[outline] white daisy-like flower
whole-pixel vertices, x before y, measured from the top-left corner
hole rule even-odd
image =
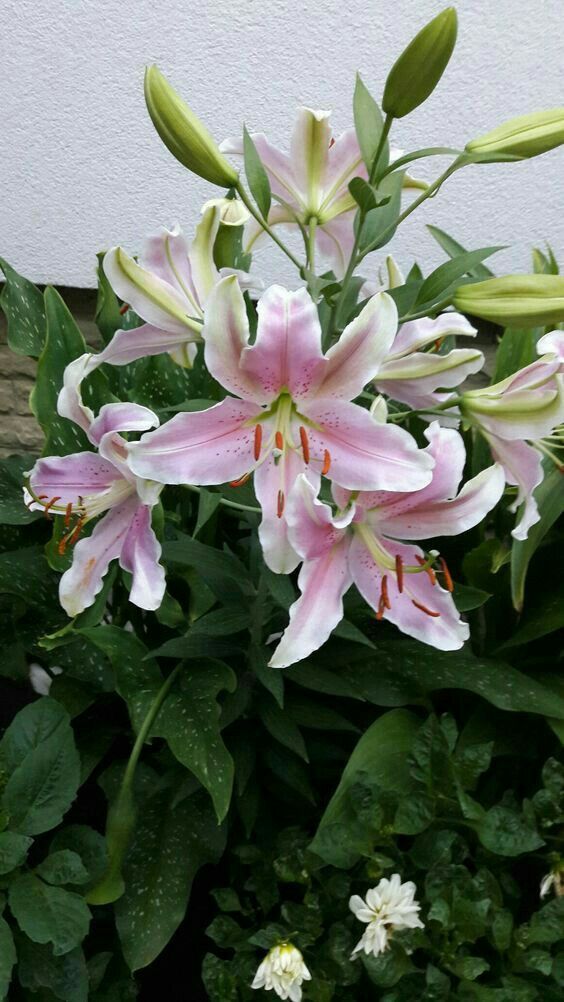
[[[301,986],[303,982],[311,980],[311,975],[303,959],[301,952],[291,943],[282,943],[272,948],[259,966],[251,987],[257,989],[263,988],[267,991],[273,990],[281,999],[293,1002],[302,1002],[302,991]]]
[[[358,920],[367,924],[365,932],[353,951],[352,957],[361,952],[376,957],[385,951],[392,933],[404,929],[423,928],[424,924],[419,917],[420,904],[415,900],[416,885],[410,881],[403,883],[399,874],[393,874],[390,879],[382,878],[376,887],[369,889],[364,900],[356,894],[350,898],[349,906]]]

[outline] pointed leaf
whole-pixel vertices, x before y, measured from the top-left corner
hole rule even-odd
[[[17,273],[7,262],[0,258],[0,265],[5,277],[5,283],[0,299],[0,305],[6,317],[8,326],[8,343],[13,352],[38,358],[45,342],[46,332],[45,312],[42,293],[35,285]]]
[[[271,202],[271,191],[268,177],[252,138],[244,125],[243,139],[245,171],[250,191],[264,219],[268,219]]]

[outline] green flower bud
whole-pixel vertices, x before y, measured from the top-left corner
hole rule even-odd
[[[470,153],[489,154],[504,154],[526,158],[534,157],[550,150],[564,143],[564,108],[557,108],[546,111],[542,111],[514,118],[482,136],[477,138],[466,144],[466,151]]]
[[[564,276],[544,274],[510,275],[489,279],[482,282],[462,285],[458,287],[452,301],[458,311],[475,316],[506,326],[528,327],[552,325],[564,321]]]
[[[145,99],[150,116],[161,139],[176,159],[194,173],[208,181],[223,187],[231,187],[237,182],[238,176],[236,172],[222,155],[215,141],[203,124],[180,97],[154,64],[146,69],[145,78]]]
[[[418,33],[399,57],[392,68],[386,80],[382,104],[384,113],[395,118],[401,118],[410,113],[428,98],[437,85],[445,70],[453,51],[457,35],[457,17],[455,9],[451,7],[441,12]]]

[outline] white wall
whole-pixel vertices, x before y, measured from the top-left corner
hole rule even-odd
[[[177,219],[191,231],[201,202],[215,193],[208,184],[190,176],[162,147],[145,111],[142,86],[144,64],[155,60],[219,139],[238,132],[243,121],[284,144],[298,103],[334,109],[336,128],[349,126],[354,71],[358,68],[375,95],[379,95],[390,63],[418,28],[445,5],[446,0],[302,0],[131,0],[1,0],[0,85],[2,144],[0,167],[0,254],[33,280],[80,286],[94,285],[95,251],[119,242],[134,252],[147,231]],[[564,20],[563,0],[459,0],[460,37],[453,60],[438,90],[424,106],[397,126],[393,138],[399,146],[456,145],[516,114],[564,103],[562,40]],[[451,232],[470,247],[504,242],[512,246],[498,258],[500,270],[528,270],[530,246],[547,238],[564,261],[564,151],[557,151],[530,162],[468,169],[404,226],[394,244],[395,255],[407,264],[416,257],[433,265],[442,258],[423,226],[430,220]],[[260,261],[265,277],[295,281],[278,252]]]

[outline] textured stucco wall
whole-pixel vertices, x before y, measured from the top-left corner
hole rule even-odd
[[[89,287],[94,281],[95,251],[119,241],[136,251],[146,231],[177,219],[190,228],[202,201],[214,194],[210,186],[189,176],[161,147],[145,112],[142,91],[143,66],[156,60],[219,138],[239,132],[242,121],[282,142],[288,134],[296,102],[334,109],[337,128],[348,126],[354,71],[358,68],[377,96],[391,62],[416,29],[446,4],[432,0],[285,0],[89,0],[1,0],[0,74],[2,78],[2,125],[0,254],[34,280]],[[562,30],[564,26],[563,0],[459,0],[460,36],[455,56],[440,87],[428,103],[398,126],[394,138],[399,146],[456,145],[512,115],[545,106],[563,104]],[[472,169],[456,178],[426,210],[404,226],[394,246],[403,262],[429,255],[433,264],[441,258],[424,229],[425,220],[436,222],[470,246],[501,242],[512,245],[499,259],[499,267],[527,269],[530,244],[550,238],[558,255],[564,253],[564,154],[557,151],[530,163]],[[278,253],[264,256],[260,264],[266,278],[294,280]]]

